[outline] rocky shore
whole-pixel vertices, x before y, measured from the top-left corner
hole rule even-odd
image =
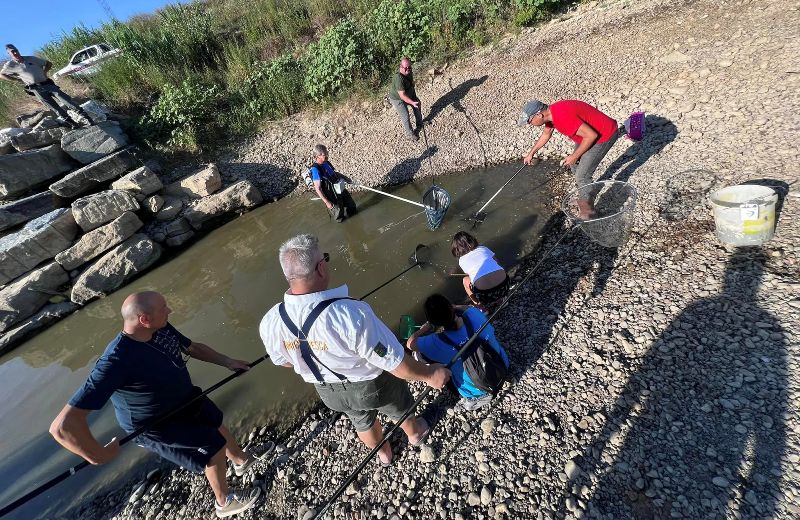
[[[512,126],[520,106],[529,99],[581,98],[620,118],[637,108],[648,111],[648,136],[642,143],[618,142],[600,168],[606,178],[630,181],[638,190],[638,207],[631,239],[617,251],[601,248],[567,225],[561,216],[553,218],[540,248],[515,273],[517,280],[543,259],[543,263],[494,323],[500,340],[512,356],[514,378],[488,409],[466,413],[453,409],[454,398],[436,393],[422,407],[437,427],[422,450],[408,447],[404,438],[393,439],[395,463],[387,470],[372,461],[327,516],[337,518],[797,518],[800,514],[800,365],[800,223],[797,155],[800,63],[794,50],[800,24],[796,5],[786,0],[722,2],[645,0],[587,3],[542,28],[509,37],[452,66],[426,86],[418,70],[419,93],[433,120],[428,129],[432,172],[423,145],[404,141],[393,111],[371,99],[319,114],[302,114],[265,129],[260,136],[217,161],[224,181],[247,179],[266,193],[291,183],[312,144],[321,140],[331,148],[333,163],[362,183],[398,182],[416,175],[463,169],[521,157],[532,141],[532,132]],[[242,481],[262,486],[266,492],[255,508],[240,517],[308,519],[366,453],[347,421],[324,410],[312,414],[280,440],[279,450]],[[169,468],[146,483],[129,484],[84,506],[70,516],[125,519],[211,518],[212,495],[202,477]],[[718,243],[706,199],[710,190],[747,181],[770,185],[782,196],[775,238],[760,248],[735,248]],[[563,138],[547,149],[558,158],[570,149]],[[250,432],[250,440],[276,437],[267,427]]]

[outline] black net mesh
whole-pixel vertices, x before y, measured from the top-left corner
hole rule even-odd
[[[433,230],[437,229],[442,223],[449,208],[451,201],[449,193],[440,187],[433,185],[423,194],[423,203],[425,207],[425,212],[429,228]]]

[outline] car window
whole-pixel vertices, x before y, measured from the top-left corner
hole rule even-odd
[[[110,47],[104,44],[100,44],[99,46],[102,51],[104,52],[108,52],[110,51]]]
[[[80,52],[76,53],[71,62],[73,64],[77,64],[81,62],[86,58],[86,54],[84,50]]]
[[[87,58],[91,58],[97,56],[98,52],[97,48],[96,47],[92,47],[86,50],[86,56]]]

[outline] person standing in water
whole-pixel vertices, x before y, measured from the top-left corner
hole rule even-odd
[[[328,150],[324,145],[318,144],[314,147],[313,162],[310,168],[310,173],[314,189],[327,208],[331,216],[340,223],[357,213],[357,207],[352,197],[345,187],[345,183],[352,182],[350,178],[336,171],[332,164],[328,160]]]

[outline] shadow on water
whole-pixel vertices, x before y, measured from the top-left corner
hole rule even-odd
[[[740,248],[727,260],[723,290],[718,295],[703,298],[689,305],[653,343],[637,372],[631,377],[613,407],[606,412],[606,425],[577,462],[583,471],[568,486],[561,504],[563,514],[568,494],[589,475],[598,482],[593,495],[587,499],[589,510],[619,517],[664,518],[672,516],[707,517],[712,509],[713,517],[768,518],[775,516],[781,461],[785,448],[786,379],[786,337],[779,321],[756,301],[767,257],[759,250]],[[602,453],[618,438],[624,439],[612,465],[602,461]],[[689,479],[676,478],[670,467],[677,459],[690,467]],[[658,494],[666,494],[667,502],[654,498]],[[737,512],[733,496],[739,496]]]
[[[424,119],[425,122],[433,121],[435,117],[447,107],[452,104],[458,110],[464,112],[461,102],[466,96],[472,88],[479,87],[488,79],[488,74],[478,78],[474,78],[463,82],[455,88],[453,88],[434,102],[428,114]]]
[[[635,171],[650,158],[658,153],[676,138],[678,131],[676,126],[669,120],[660,116],[648,115],[645,118],[646,132],[643,140],[636,142],[627,149],[625,153],[615,160],[597,180],[607,180],[628,181]]]

